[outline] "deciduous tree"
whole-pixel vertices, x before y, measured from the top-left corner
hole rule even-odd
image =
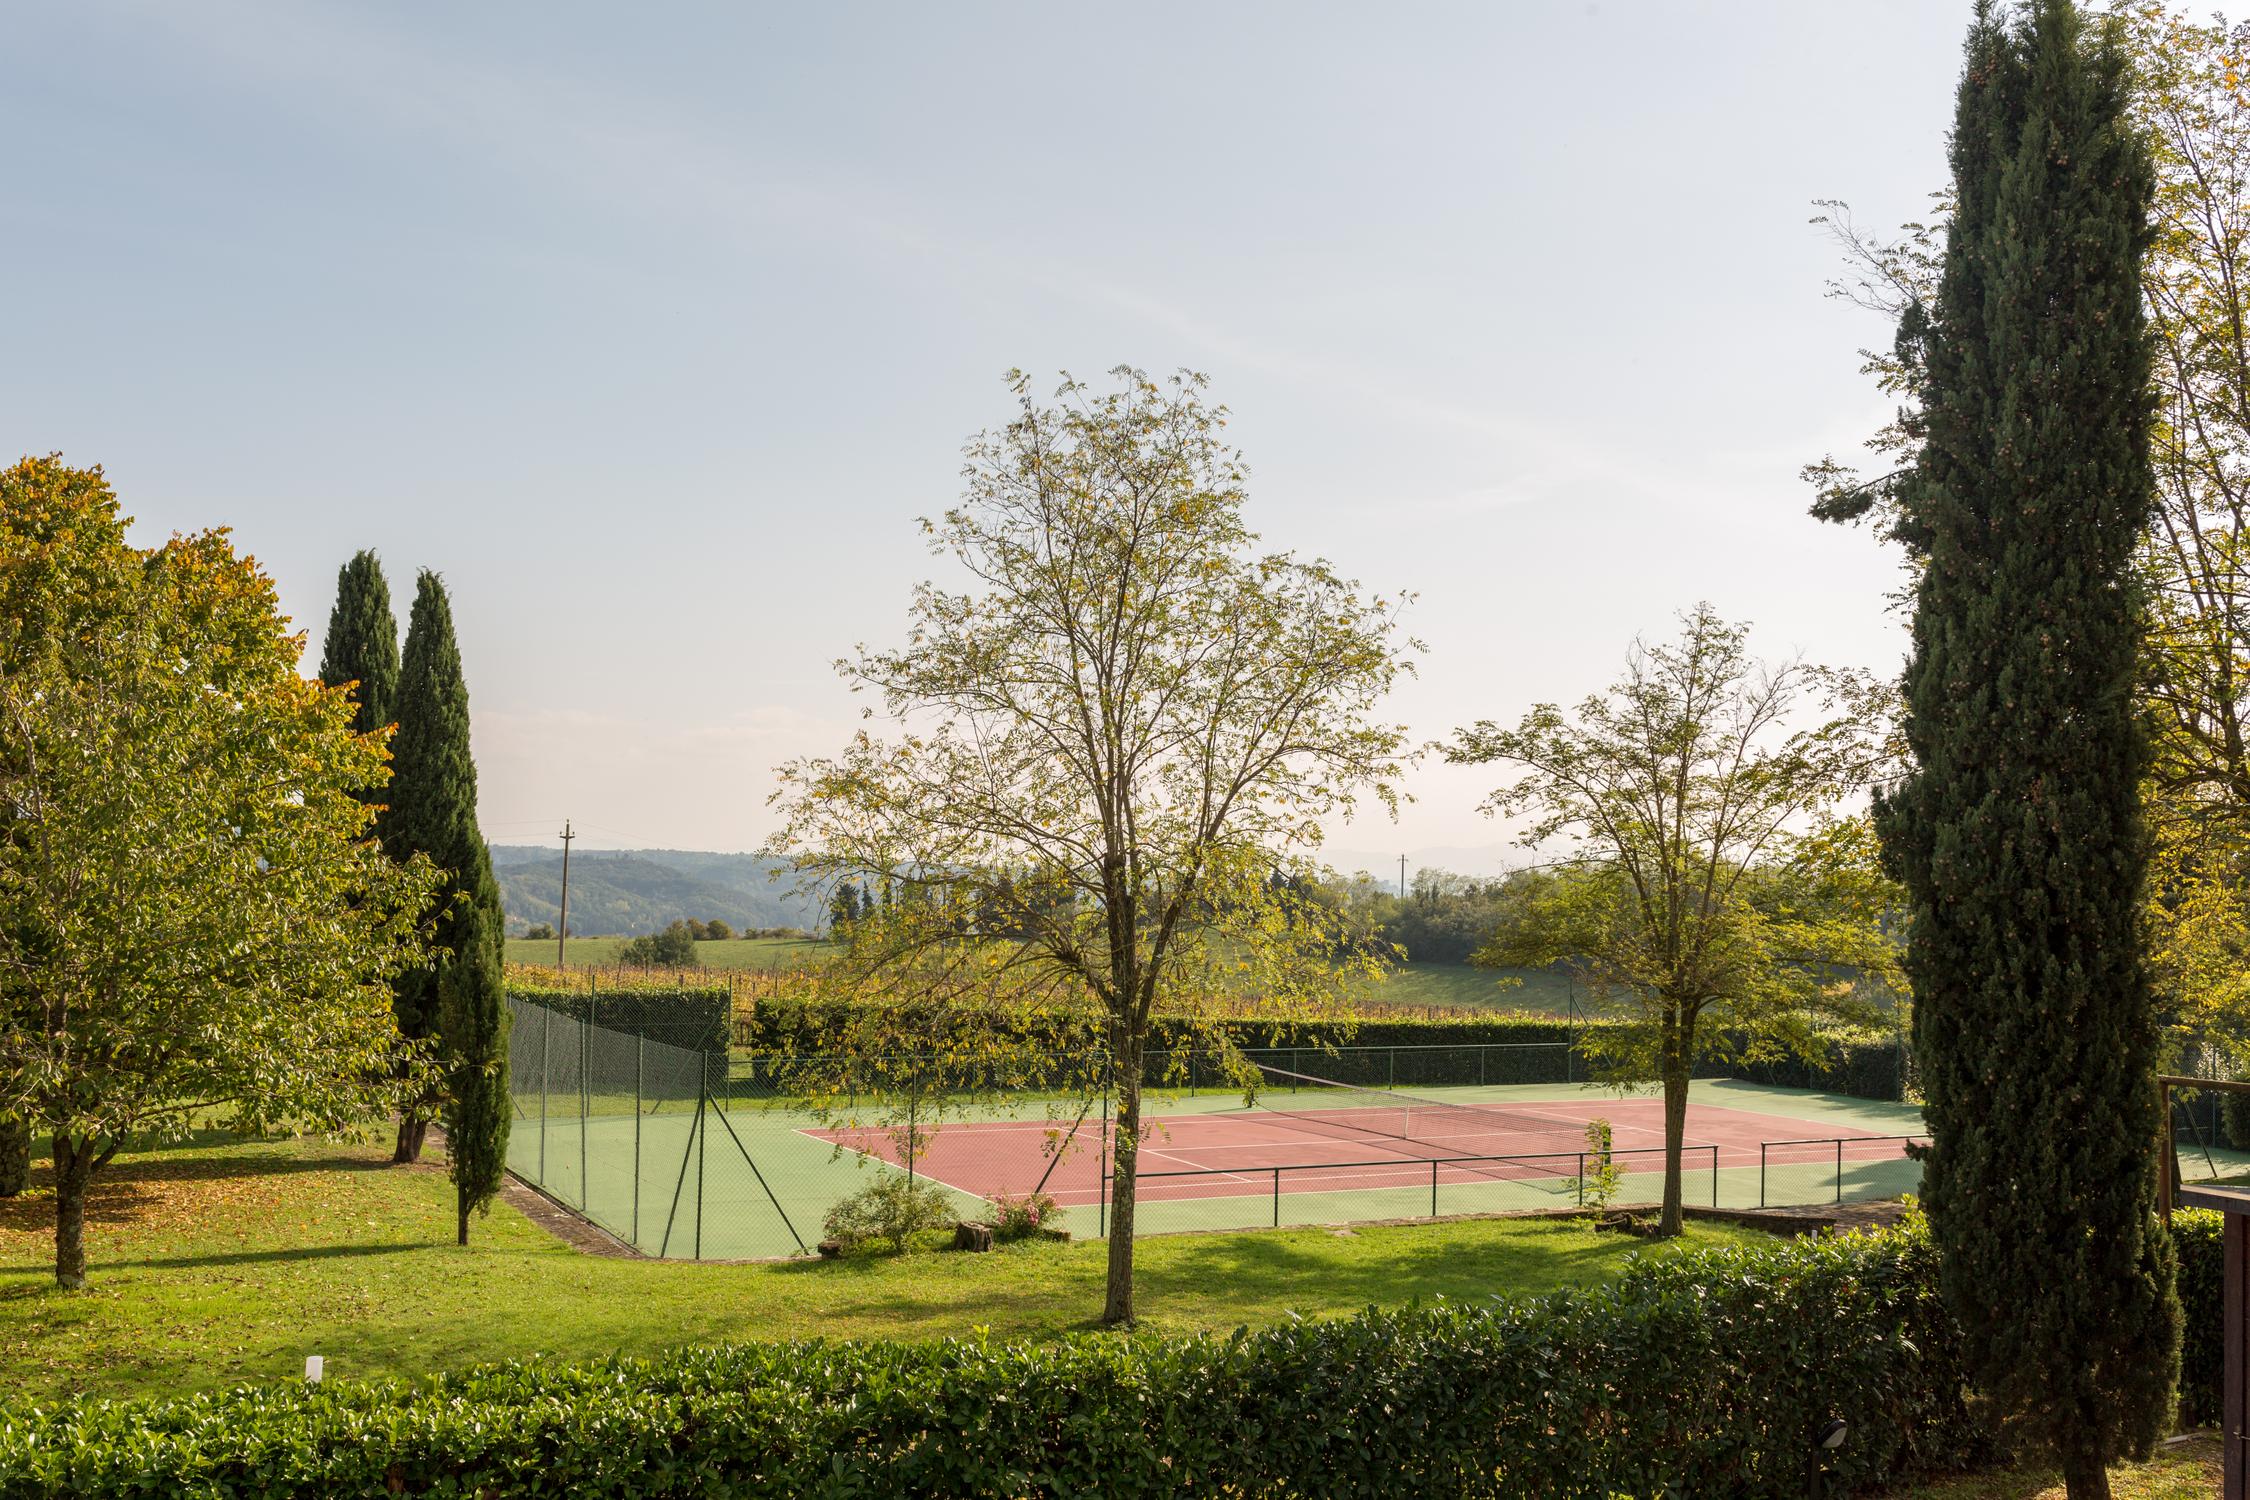
[[[350,698],[299,675],[302,639],[288,633],[270,582],[217,531],[183,536],[148,552],[128,545],[113,497],[98,473],[30,459],[0,475],[0,759],[0,989],[13,1013],[0,1038],[0,1109],[52,1134],[56,1180],[56,1280],[67,1288],[86,1281],[83,1229],[88,1181],[130,1138],[176,1136],[216,1118],[244,1129],[349,1127],[385,1107],[397,1090],[387,980],[420,952],[416,923],[429,895],[429,870],[385,858],[359,795],[385,778],[381,738],[353,733]]]
[[[1664,1089],[1665,1169],[1661,1233],[1681,1230],[1681,1158],[1692,1065],[1701,1051],[1757,1057],[1784,1049],[1811,1056],[1822,1046],[1815,1024],[1823,1014],[1860,1018],[1842,971],[1894,972],[1897,950],[1884,932],[1871,849],[1856,849],[1837,812],[1869,788],[1881,761],[1881,694],[1865,676],[1793,663],[1767,668],[1746,655],[1744,627],[1720,620],[1706,604],[1687,615],[1677,644],[1635,645],[1622,680],[1571,712],[1539,704],[1512,730],[1485,720],[1461,732],[1446,756],[1457,763],[1512,765],[1518,774],[1486,804],[1494,814],[1528,817],[1521,841],[1561,857],[1544,878],[1519,881],[1481,961],[1500,966],[1568,965],[1622,1025],[1602,1032],[1604,1069],[1614,1081],[1658,1080]],[[1810,710],[1819,722],[1791,729]]]
[[[1277,1019],[1327,1003],[1345,985],[1321,911],[1273,874],[1304,865],[1328,821],[1368,795],[1389,802],[1405,739],[1374,711],[1401,666],[1395,601],[1370,600],[1323,563],[1258,552],[1244,520],[1246,473],[1196,375],[1162,386],[1122,369],[1106,395],[1066,378],[1053,407],[1036,404],[1025,376],[1011,375],[1017,419],[969,443],[964,499],[926,530],[969,580],[962,592],[927,583],[915,591],[908,644],[839,664],[848,680],[881,696],[896,737],[861,734],[837,756],[782,767],[782,829],[768,848],[815,875],[877,879],[897,893],[818,979],[862,998],[862,1016],[899,1015],[898,1035],[982,1004],[1036,1005],[1057,1032],[1083,1026],[1107,1044],[1118,1088],[1105,1322],[1132,1318],[1135,1185],[1151,1018],[1160,1004],[1192,1030],[1209,997],[1237,984],[1264,994]],[[995,912],[1001,931],[978,933],[978,912]]]

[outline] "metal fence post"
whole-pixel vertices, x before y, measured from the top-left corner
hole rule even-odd
[[[708,1093],[707,1088],[699,1089],[699,1103],[697,1119],[696,1139],[698,1190],[694,1236],[694,1258],[701,1259],[701,1236],[705,1190],[705,1143],[707,1132],[703,1119]]]
[[[1835,1143],[1836,1151],[1835,1201],[1839,1205],[1843,1200],[1843,1153],[1844,1139],[1838,1137]]]
[[[582,1020],[579,1068],[580,1080],[580,1105],[579,1130],[581,1165],[580,1186],[580,1206],[582,1211],[590,1211],[590,1181],[588,1175],[588,1139],[590,1114],[590,1053],[591,1021]]]
[[[1759,1146],[1759,1207],[1763,1210],[1767,1205],[1767,1189],[1766,1185],[1768,1148],[1767,1143],[1761,1142]]]
[[[634,1111],[634,1158],[632,1180],[632,1228],[634,1245],[638,1248],[638,1222],[640,1170],[642,1155],[642,1116],[645,1060],[645,1034],[636,1033],[636,1057]]]
[[[1585,1203],[1586,1167],[1586,1156],[1584,1152],[1578,1152],[1577,1159],[1576,1191],[1578,1207],[1583,1208]]]
[[[1278,1228],[1280,1219],[1281,1174],[1282,1168],[1277,1166],[1272,1169],[1273,1177],[1272,1197],[1273,1207],[1273,1225]]]
[[[549,1060],[549,1031],[551,1014],[542,1008],[541,1034],[540,1101],[540,1137],[538,1161],[539,1181],[544,1186],[547,1130],[547,1103]]]
[[[1430,1217],[1434,1218],[1438,1216],[1439,1165],[1434,1158],[1431,1164],[1431,1202]]]
[[[1106,1237],[1106,1213],[1109,1190],[1108,1156],[1110,1105],[1110,1081],[1111,1069],[1106,1054],[1100,1063],[1101,1079],[1101,1120],[1098,1146],[1097,1181],[1097,1237]]]
[[[1719,1154],[1717,1145],[1713,1145],[1711,1149],[1712,1159],[1712,1208],[1719,1208],[1720,1196],[1719,1171]]]

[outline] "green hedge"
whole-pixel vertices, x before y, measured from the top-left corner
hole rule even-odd
[[[2180,1417],[2184,1425],[2206,1425],[2216,1422],[2222,1406],[2223,1356],[2223,1216],[2215,1210],[2176,1209],[2171,1227],[2178,1254],[2178,1293],[2185,1317],[2179,1387]]]
[[[1444,1304],[1211,1338],[1076,1337],[1053,1343],[797,1343],[719,1347],[574,1367],[533,1360],[415,1384],[273,1385],[159,1404],[92,1402],[0,1418],[0,1498],[489,1495],[819,1497],[1239,1494],[1243,1496],[1801,1496],[1808,1491],[1816,1432],[1833,1416],[1851,1423],[1850,1441],[1832,1458],[1840,1491],[1962,1467],[1985,1458],[1989,1441],[1964,1393],[1955,1329],[1937,1305],[1927,1238],[1908,1232],[1702,1252],[1637,1264],[1610,1286],[1468,1306]]]
[[[1353,1083],[1413,1085],[1584,1081],[1590,1074],[1585,1055],[1568,1049],[1601,1026],[1545,1019],[1498,1016],[1476,1019],[1435,1019],[1407,1017],[1346,1023],[1325,1021],[1279,1023],[1233,1020],[1220,1023],[1238,1045],[1262,1061]],[[1753,1082],[1892,1101],[1902,1097],[1899,1050],[1894,1039],[1841,1042],[1815,1064],[1792,1058],[1758,1063],[1704,1061],[1694,1069],[1697,1077],[1737,1077]],[[838,1051],[849,1029],[841,1002],[763,1001],[735,1026],[736,1045],[763,1056],[817,1056]],[[1471,1049],[1546,1044],[1557,1050],[1539,1061],[1545,1073],[1491,1072]],[[1152,1026],[1149,1082],[1163,1082],[1167,1056],[1190,1041],[1189,1027],[1174,1018],[1157,1017]],[[1066,1050],[1091,1046],[1088,1036],[1036,1020],[1026,1023],[1026,1039],[1038,1046]],[[1457,1060],[1405,1050],[1459,1048]],[[1294,1064],[1276,1053],[1299,1048],[1306,1054]],[[1375,1055],[1387,1049],[1401,1049],[1396,1059]]]
[[[627,989],[607,991],[584,987],[550,989],[518,982],[508,985],[508,997],[537,1004],[575,1020],[584,1020],[604,1029],[696,1051],[724,1053],[729,1045],[732,1022],[732,994],[727,988]]]

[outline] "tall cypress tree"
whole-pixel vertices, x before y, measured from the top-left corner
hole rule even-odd
[[[511,1104],[507,1067],[509,1019],[505,1003],[498,945],[491,941],[485,909],[472,901],[463,906],[459,946],[440,968],[440,1033],[448,1070],[448,1096],[444,1111],[450,1174],[457,1191],[457,1243],[468,1244],[470,1212],[488,1206],[505,1175]]]
[[[392,725],[399,687],[400,663],[398,632],[387,583],[376,554],[363,549],[339,570],[336,600],[327,629],[319,680],[331,686],[356,681],[354,732],[365,734]]]
[[[477,820],[475,767],[471,753],[468,698],[447,595],[438,576],[424,569],[419,575],[399,680],[386,841],[398,858],[424,853],[446,876],[446,904],[436,923],[435,942],[445,952],[433,965],[404,973],[394,986],[394,1008],[401,1034],[412,1041],[437,1037],[449,966],[484,962],[486,949],[495,974],[500,964],[503,923],[498,888]],[[432,1098],[402,1119],[394,1159],[401,1162],[419,1160]]]
[[[2126,124],[2124,64],[2110,39],[2086,37],[2068,0],[2040,0],[2027,16],[2003,19],[1981,5],[1968,45],[1951,153],[1958,200],[1937,304],[1901,327],[1928,358],[1922,455],[1902,494],[1902,535],[1922,556],[1906,684],[1913,774],[1878,810],[1886,852],[1911,895],[1915,1041],[1933,1142],[1925,1164],[1924,1201],[1940,1247],[1943,1285],[1971,1337],[1982,1385],[2055,1446],[2072,1497],[2107,1496],[2106,1463],[2149,1448],[2168,1420],[2180,1327],[2171,1250],[2156,1218],[2159,1122],[2152,1077],[2157,1038],[2136,920],[2146,860],[2138,797],[2147,751],[2130,693],[2143,618],[2131,561],[2151,510],[2147,344],[2139,283],[2152,169]]]

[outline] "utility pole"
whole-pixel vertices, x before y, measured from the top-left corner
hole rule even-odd
[[[574,837],[570,822],[566,817],[566,825],[560,836],[563,844],[561,895],[559,906],[557,939],[558,947],[557,963],[558,971],[566,967],[565,946],[568,931],[567,922],[568,884],[570,844]]]
[[[1407,873],[1407,856],[1403,853],[1400,857],[1400,891],[1402,902],[1406,899],[1408,894]]]

